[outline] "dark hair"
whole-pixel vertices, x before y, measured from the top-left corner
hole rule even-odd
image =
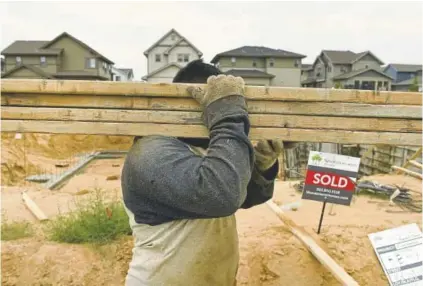
[[[173,79],[173,83],[196,83],[203,84],[207,83],[207,80],[210,76],[222,74],[222,72],[216,67],[212,65],[204,63],[202,59],[198,59],[193,61],[189,63],[179,71]]]
[[[177,73],[173,80],[173,83],[194,83],[205,84],[210,76],[222,74],[222,72],[216,67],[212,65],[204,63],[202,59],[198,59],[193,61],[189,63]],[[178,137],[178,139],[188,144],[207,149],[209,144],[209,138],[186,138]]]

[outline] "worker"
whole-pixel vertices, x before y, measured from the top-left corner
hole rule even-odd
[[[245,209],[265,202],[272,197],[275,179],[278,172],[278,158],[285,145],[280,141],[260,141],[254,148],[248,137],[250,125],[244,93],[244,82],[242,78],[224,75],[215,67],[197,59],[181,69],[175,77],[173,82],[186,83],[208,83],[203,89],[188,86],[188,91],[199,103],[202,109],[204,123],[209,131],[209,139],[197,138],[193,139],[162,136],[148,136],[134,139],[134,143],[127,155],[122,172],[122,185],[123,199],[134,238],[133,255],[126,278],[126,285],[177,286],[230,286],[235,285],[239,258],[237,229],[234,213],[240,208]],[[287,142],[288,147],[293,148],[295,144]]]

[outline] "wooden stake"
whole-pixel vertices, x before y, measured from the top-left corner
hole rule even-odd
[[[22,192],[22,198],[26,206],[33,214],[38,220],[43,221],[48,220],[48,218],[44,213],[30,197],[24,192]]]
[[[350,286],[354,285],[358,286],[359,284],[340,266],[322,249],[304,229],[300,227],[285,214],[276,204],[269,200],[266,204],[278,217],[288,228],[304,245],[317,259],[323,266],[333,274],[336,279],[344,285]]]
[[[422,174],[417,173],[410,170],[406,169],[402,167],[394,166],[392,166],[392,170],[393,169],[397,171],[405,173],[413,177],[415,177],[423,180],[423,178]]]

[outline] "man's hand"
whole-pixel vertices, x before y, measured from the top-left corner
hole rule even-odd
[[[194,98],[205,108],[213,102],[219,99],[233,95],[237,95],[244,96],[244,89],[245,85],[244,81],[241,77],[237,77],[224,75],[220,75],[216,76],[212,76],[208,78],[206,88],[204,89],[196,87],[188,87],[187,90],[191,95]]]
[[[296,147],[298,143],[292,142],[284,142],[280,140],[260,140],[255,147],[256,166],[259,170],[263,172],[267,170],[273,166],[278,158],[282,153],[284,149],[291,149]]]

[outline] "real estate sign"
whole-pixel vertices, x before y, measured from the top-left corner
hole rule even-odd
[[[358,173],[360,162],[360,158],[353,157],[335,154],[311,151],[309,157],[306,176],[302,198],[305,199],[345,205],[350,205],[355,189],[355,184]]]

